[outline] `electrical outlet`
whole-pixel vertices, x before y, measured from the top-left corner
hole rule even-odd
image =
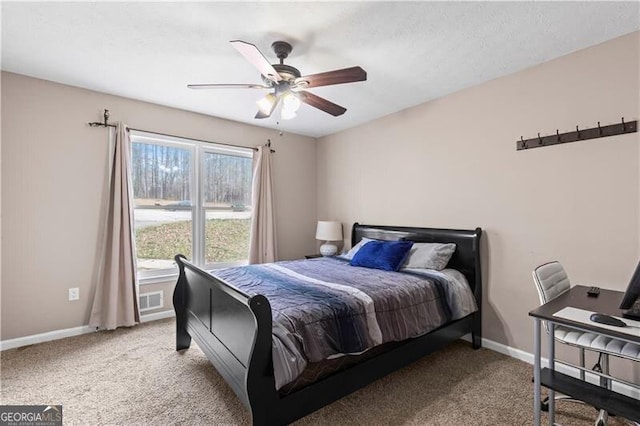
[[[79,288],[75,287],[77,288],[69,288],[69,301],[79,300]]]

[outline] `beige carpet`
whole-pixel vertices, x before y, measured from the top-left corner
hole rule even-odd
[[[235,396],[195,344],[182,355],[174,350],[174,321],[170,319],[144,324],[133,328],[85,335],[1,352],[1,404],[63,404],[64,424],[90,425],[249,424],[250,418]],[[296,424],[351,425],[532,425],[532,366],[485,349],[474,351],[466,342],[459,342],[386,377],[300,420]],[[592,425],[596,412],[592,408],[561,402],[557,421],[564,425]],[[614,418],[611,425],[624,425],[623,421]]]

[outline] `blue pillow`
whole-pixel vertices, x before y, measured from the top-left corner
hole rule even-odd
[[[397,272],[406,259],[413,244],[413,241],[370,241],[364,245],[354,255],[350,263],[351,266],[358,266]]]

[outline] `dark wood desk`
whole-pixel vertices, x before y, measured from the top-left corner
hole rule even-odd
[[[553,315],[565,307],[571,307],[605,314],[618,317],[623,316],[619,306],[623,296],[622,292],[602,289],[598,297],[587,297],[588,286],[575,286],[563,294],[529,313],[534,319],[534,345],[535,349],[534,370],[534,425],[539,426],[541,414],[541,384],[549,388],[549,424],[554,425],[554,390],[560,391],[576,398],[636,421],[640,421],[640,408],[637,400],[574,378],[555,371],[555,326],[560,325],[633,343],[640,344],[640,336],[621,332],[600,326],[594,322],[582,323]],[[549,368],[541,369],[541,323],[544,319],[549,325],[548,347],[549,355]]]
[[[568,291],[549,302],[530,312],[529,315],[535,317],[545,320],[553,319],[555,323],[574,327],[600,334],[602,334],[603,329],[596,323],[584,323],[571,321],[563,318],[552,317],[554,314],[565,307],[572,307],[589,311],[592,311],[618,317],[622,317],[622,312],[619,307],[623,297],[623,292],[601,289],[600,293],[598,297],[587,297],[588,286],[575,286]],[[607,328],[606,334],[612,337],[623,339],[629,339],[629,334],[616,332]]]

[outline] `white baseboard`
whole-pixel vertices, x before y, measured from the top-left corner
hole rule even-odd
[[[141,323],[158,320],[168,318],[175,317],[175,311],[173,310],[168,310],[166,311],[158,312],[150,314],[142,315],[140,317]]]
[[[76,327],[38,334],[0,341],[0,351],[31,345],[78,335],[96,332],[96,328],[86,325],[82,326]]]
[[[96,332],[96,328],[87,325],[43,333],[0,341],[0,351],[21,347],[74,336]],[[169,310],[140,316],[140,322],[142,323],[176,316],[174,310]]]
[[[532,365],[534,364],[534,354],[515,348],[484,338],[482,338],[482,347],[508,356],[522,361]],[[635,399],[640,399],[640,390],[634,388],[623,383],[613,382],[612,389],[617,392],[628,396]],[[555,369],[560,372],[576,378],[579,378],[579,370],[575,368],[562,364],[557,363]],[[595,374],[586,372],[585,380],[598,386],[600,377]],[[543,366],[548,366],[548,359],[544,357],[540,359]],[[461,339],[471,342],[471,335],[466,335]]]

